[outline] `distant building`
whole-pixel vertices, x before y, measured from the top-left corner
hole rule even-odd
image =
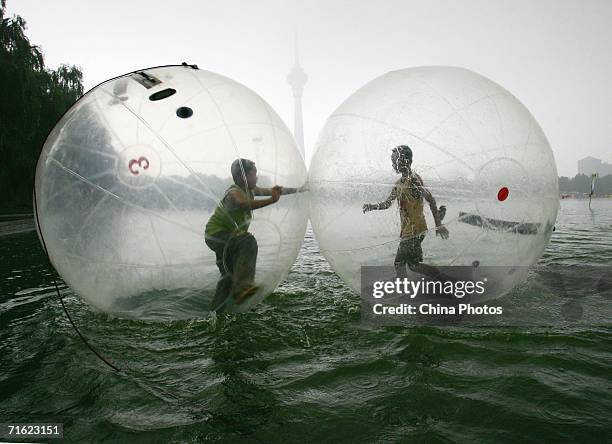
[[[303,159],[305,159],[304,137],[303,130],[302,99],[302,95],[304,87],[307,81],[308,77],[299,63],[299,57],[297,37],[296,35],[294,52],[295,56],[294,65],[287,78],[288,82],[292,88],[294,99],[294,135],[298,148]]]
[[[594,173],[597,173],[601,177],[608,175],[612,175],[612,164],[604,162],[600,159],[589,156],[578,161],[578,173],[583,174],[589,176]]]

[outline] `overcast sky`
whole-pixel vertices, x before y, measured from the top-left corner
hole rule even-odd
[[[109,0],[102,2],[75,0],[7,0],[8,14],[20,14],[28,23],[28,35],[33,43],[42,47],[47,65],[53,69],[63,62],[82,67],[86,90],[111,77],[142,68],[186,61],[237,80],[259,93],[293,129],[293,101],[286,77],[293,63],[294,33],[299,33],[301,63],[310,78],[303,94],[306,157],[310,158],[317,137],[327,118],[343,100],[368,81],[391,70],[423,65],[455,65],[473,70],[501,84],[521,100],[536,117],[552,145],[560,175],[575,175],[577,160],[590,154],[612,163],[612,0],[515,0],[431,1],[261,0],[223,0],[175,1]]]

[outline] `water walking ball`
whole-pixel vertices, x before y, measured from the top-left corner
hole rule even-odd
[[[322,252],[342,279],[357,292],[360,288],[361,266],[393,266],[400,239],[400,216],[396,200],[387,211],[362,212],[363,204],[384,202],[401,176],[394,171],[391,158],[393,148],[406,144],[412,151],[412,172],[419,175],[439,206],[447,207],[443,221],[449,233],[448,240],[436,235],[435,224],[427,201],[422,201],[427,226],[414,235],[422,236],[423,263],[440,266],[495,267],[502,275],[496,276],[498,288],[509,290],[525,276],[525,270],[540,258],[551,236],[558,209],[558,178],[553,154],[543,131],[525,106],[509,92],[489,79],[468,70],[454,67],[419,67],[390,72],[366,84],[341,104],[329,118],[318,140],[309,175],[311,195],[311,222]]]
[[[201,315],[209,309],[220,273],[214,252],[205,245],[204,226],[232,183],[231,165],[238,158],[251,159],[257,167],[258,187],[300,187],[308,180],[305,166],[291,133],[273,109],[253,91],[226,77],[191,66],[169,66],[142,70],[104,82],[87,93],[68,110],[49,135],[41,153],[36,172],[35,210],[40,226],[39,234],[57,271],[75,292],[98,309],[134,317],[182,318]],[[302,242],[307,222],[307,193],[283,195],[275,204],[253,211],[249,229],[258,243],[255,283],[259,288],[256,294],[232,309],[239,311],[248,308],[274,290],[293,264]]]

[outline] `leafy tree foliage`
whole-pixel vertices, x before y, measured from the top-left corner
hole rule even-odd
[[[575,193],[573,192],[589,194],[590,193],[591,187],[591,177],[583,174],[578,174],[572,178],[565,177],[563,176],[559,178],[559,189],[561,193]],[[595,195],[607,195],[612,194],[612,175],[608,175],[603,177],[600,177],[596,180]]]
[[[48,133],[67,108],[83,94],[82,71],[76,66],[61,65],[57,70],[50,70],[45,67],[43,54],[38,46],[32,44],[26,35],[26,22],[21,16],[5,17],[6,0],[0,0],[0,85],[2,85],[2,96],[0,100],[0,192],[2,197],[0,201],[0,211],[31,211],[32,205],[31,199],[35,167],[39,152]]]

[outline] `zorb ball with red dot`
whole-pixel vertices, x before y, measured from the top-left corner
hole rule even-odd
[[[232,183],[231,165],[238,157],[252,160],[257,166],[259,187],[300,187],[308,179],[305,166],[291,133],[273,109],[253,91],[229,78],[191,66],[169,66],[141,70],[104,82],[87,93],[66,112],[47,138],[37,166],[35,189],[35,209],[40,228],[39,232],[54,267],[74,291],[89,303],[101,310],[136,317],[182,318],[202,315],[208,311],[220,273],[215,254],[205,243],[203,228]],[[307,224],[306,193],[282,196],[276,204],[254,211],[249,229],[258,242],[255,282],[260,291],[235,309],[248,308],[273,290],[284,277],[297,256]]]
[[[503,278],[502,288],[509,289],[524,277],[522,270],[536,262],[546,247],[555,223],[559,203],[556,165],[549,143],[534,117],[520,101],[497,83],[466,69],[452,67],[435,66],[411,68],[390,72],[369,82],[353,94],[333,112],[319,136],[309,175],[311,195],[311,222],[322,252],[339,275],[355,290],[359,292],[361,265],[393,265],[400,238],[400,217],[396,201],[385,211],[362,212],[363,203],[380,203],[387,199],[400,176],[394,171],[391,156],[393,148],[400,145],[408,145],[413,153],[412,171],[419,175],[439,206],[446,206],[445,225],[449,232],[448,240],[436,235],[434,221],[427,201],[422,201],[427,227],[416,235],[423,235],[423,263],[442,266],[504,266],[509,271]]]

